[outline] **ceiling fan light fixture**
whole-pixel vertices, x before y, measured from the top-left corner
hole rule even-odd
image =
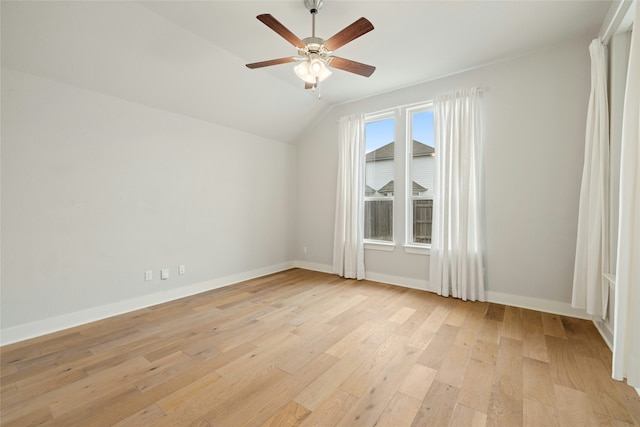
[[[294,67],[294,70],[297,76],[304,81],[311,84],[315,83],[315,77],[311,75],[309,68],[309,62],[305,60],[299,64]]]
[[[311,60],[306,60],[295,66],[294,70],[297,76],[305,82],[313,84],[324,80],[329,77],[332,73],[323,61],[317,57]]]
[[[325,40],[316,36],[315,29],[315,20],[316,16],[323,5],[324,0],[303,0],[306,7],[312,15],[312,35],[302,40],[270,14],[263,14],[256,16],[259,20],[299,50],[298,56],[294,56],[247,64],[248,68],[252,69],[292,62],[300,62],[294,68],[295,74],[305,82],[305,89],[318,88],[318,83],[328,78],[333,73],[329,67],[368,77],[375,71],[375,67],[332,55],[335,50],[374,29],[373,25],[364,16]]]
[[[319,82],[323,81],[331,75],[332,73],[328,67],[326,65],[324,61],[320,61],[321,67],[321,69],[317,76],[316,76]]]
[[[320,59],[316,58],[313,59],[309,61],[309,72],[315,77],[319,76],[326,67]]]

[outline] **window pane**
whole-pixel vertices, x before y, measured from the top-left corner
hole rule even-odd
[[[395,122],[393,118],[369,122],[365,126],[366,161],[365,174],[365,239],[391,241],[393,240],[393,207],[394,185],[394,148]]]
[[[365,200],[365,232],[364,234],[366,239],[389,241],[393,240],[392,224],[393,224],[393,200]]]
[[[433,129],[433,111],[420,111],[411,114],[411,151],[412,155],[411,164],[411,180],[410,184],[412,201],[412,208],[411,235],[414,243],[431,243],[431,222],[433,204],[435,161],[435,147]]]
[[[420,243],[431,244],[432,217],[433,200],[423,200],[413,199],[413,243]]]

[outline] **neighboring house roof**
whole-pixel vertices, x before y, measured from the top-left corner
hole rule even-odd
[[[365,185],[365,195],[370,196],[374,194],[375,194],[375,189],[374,189],[368,185]]]
[[[367,154],[366,155],[366,162],[373,161],[377,161],[381,160],[394,159],[394,143],[393,141]]]
[[[435,148],[415,140],[413,140],[413,157],[428,156],[430,156],[435,153]]]
[[[422,186],[414,181],[412,181],[412,188],[413,192],[426,192],[428,189]]]
[[[379,193],[387,193],[394,192],[394,180],[392,180],[388,182],[388,183],[378,190]],[[412,181],[412,191],[415,192],[425,192],[428,190],[422,186],[414,181]]]
[[[384,186],[377,191],[380,193],[386,193],[393,192],[394,190],[394,182],[395,181],[391,180]]]
[[[394,143],[393,141],[367,154],[366,155],[366,161],[376,161],[392,159],[394,158]],[[432,155],[436,150],[432,147],[415,140],[413,140],[413,156],[415,157],[428,156]]]

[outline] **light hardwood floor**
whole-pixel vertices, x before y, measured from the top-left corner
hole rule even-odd
[[[640,398],[630,386],[610,379],[611,354],[591,322],[496,304],[464,302],[419,291],[364,281],[345,280],[331,275],[295,269],[1,348],[1,425],[120,426],[375,426],[640,426]]]

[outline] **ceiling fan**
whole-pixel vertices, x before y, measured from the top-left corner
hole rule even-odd
[[[298,56],[293,56],[247,64],[248,68],[252,69],[292,62],[300,62],[294,69],[296,73],[305,83],[305,89],[316,89],[320,82],[332,74],[330,68],[335,68],[363,76],[368,77],[375,71],[376,67],[332,55],[333,51],[374,29],[370,21],[363,17],[354,22],[326,40],[315,36],[315,18],[323,4],[323,0],[304,0],[305,5],[312,15],[312,36],[301,40],[270,14],[262,14],[257,16],[258,19],[298,49]]]

